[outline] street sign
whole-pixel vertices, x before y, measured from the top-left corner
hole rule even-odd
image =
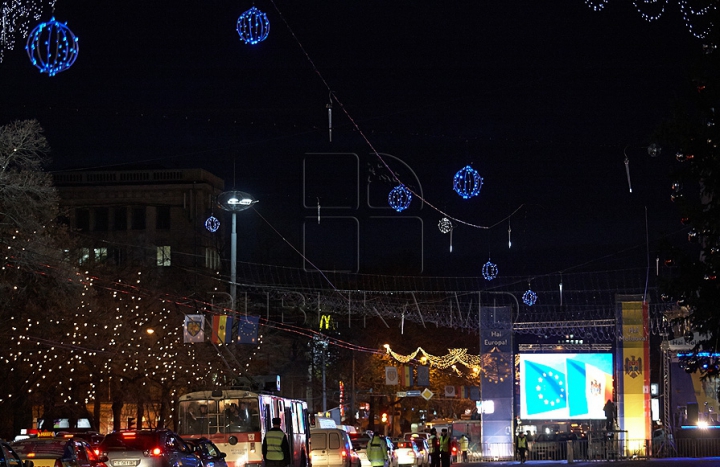
[[[419,390],[408,390],[406,394],[407,394],[408,397],[418,397],[422,396],[422,392]]]
[[[434,395],[433,392],[426,388],[422,391],[421,396],[426,400],[428,400]]]
[[[400,391],[396,393],[396,397],[401,398],[407,397],[408,396],[408,392]]]

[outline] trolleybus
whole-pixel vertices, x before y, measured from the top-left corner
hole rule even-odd
[[[226,453],[226,461],[229,467],[263,467],[262,444],[266,431],[272,427],[272,418],[281,418],[281,428],[287,435],[293,458],[290,467],[310,467],[310,429],[307,403],[300,400],[289,399],[267,394],[261,394],[244,390],[215,390],[192,392],[181,396],[179,401],[178,424],[177,433],[186,438],[207,437],[222,451]]]

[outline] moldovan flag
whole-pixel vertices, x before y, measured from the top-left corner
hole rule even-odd
[[[204,331],[204,316],[201,314],[190,314],[185,316],[185,319],[183,333],[185,343],[193,343],[204,342],[205,338]]]
[[[238,319],[238,329],[237,344],[253,344],[257,343],[259,322],[259,316],[240,316]]]
[[[413,385],[412,371],[412,367],[407,365],[401,365],[399,371],[399,383],[401,387],[409,387]]]
[[[211,343],[218,344],[229,343],[231,342],[233,318],[231,316],[223,315],[214,315],[212,322],[212,326]]]

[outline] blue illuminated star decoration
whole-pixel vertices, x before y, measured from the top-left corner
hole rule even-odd
[[[388,202],[390,206],[396,211],[401,212],[409,207],[412,199],[412,195],[409,189],[402,184],[400,184],[391,190],[388,196]]]
[[[236,29],[242,41],[253,45],[265,40],[268,36],[270,28],[270,24],[266,14],[253,6],[248,10],[241,14],[237,22]]]
[[[479,195],[479,193],[483,183],[483,179],[478,172],[468,165],[455,174],[453,182],[453,188],[464,200]]]
[[[206,229],[211,232],[215,232],[219,229],[220,225],[220,221],[212,215],[210,217],[206,219],[205,224]]]
[[[529,289],[522,295],[522,300],[525,304],[529,306],[533,306],[536,303],[537,299],[537,294],[531,290]]]
[[[485,279],[489,281],[497,277],[499,271],[497,265],[489,260],[485,264],[482,269],[482,274]]]
[[[26,50],[31,63],[43,73],[53,76],[58,73],[66,70],[73,65],[77,58],[79,49],[78,39],[66,25],[57,21],[52,17],[50,21],[41,23],[29,33],[26,45]]]

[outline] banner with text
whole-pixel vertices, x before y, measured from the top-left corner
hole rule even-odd
[[[492,407],[492,411],[483,409],[483,419],[482,442],[487,445],[506,446],[509,452],[496,453],[500,456],[512,455],[512,447],[513,405],[513,397],[514,389],[513,385],[512,332],[511,307],[481,307],[481,361],[482,365],[481,382],[481,398],[483,407]]]

